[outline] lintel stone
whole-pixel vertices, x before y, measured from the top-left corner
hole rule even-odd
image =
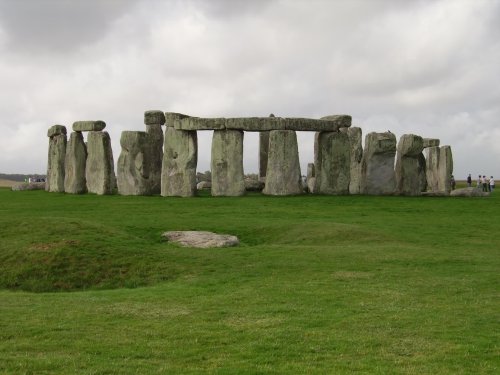
[[[106,123],[103,121],[98,120],[100,121],[80,121],[74,122],[72,127],[74,132],[75,131],[101,131],[106,127]]]
[[[440,145],[440,141],[439,139],[429,138],[423,138],[423,148],[436,147],[437,147]]]
[[[48,130],[47,135],[49,138],[54,136],[63,134],[66,135],[67,133],[66,127],[63,125],[52,125]]]
[[[147,125],[155,125],[159,124],[160,125],[164,125],[165,123],[165,115],[162,111],[156,110],[148,110],[150,111],[145,111],[144,116],[144,124]]]

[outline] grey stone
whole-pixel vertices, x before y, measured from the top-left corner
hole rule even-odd
[[[66,127],[63,125],[53,125],[48,129],[47,136],[48,138],[58,135],[66,135],[67,133]]]
[[[450,196],[459,197],[485,197],[490,196],[490,192],[484,192],[479,188],[471,187],[468,187],[464,188],[456,189],[450,192]]]
[[[290,195],[301,194],[303,191],[299,160],[296,132],[288,130],[274,130],[270,132],[269,145],[269,152],[265,187],[263,193],[267,195]]]
[[[362,141],[362,129],[358,127],[352,127],[348,128],[341,128],[340,131],[344,132],[348,135],[350,146],[350,173],[349,190],[349,194],[360,194],[361,174],[361,163],[363,154]]]
[[[196,195],[196,171],[198,150],[197,149],[197,135],[196,131],[191,131],[177,130],[172,127],[167,127],[165,133],[161,183],[161,196],[177,196],[188,197]]]
[[[102,131],[106,126],[106,125],[104,121],[76,121],[78,122],[74,122],[72,127],[74,132],[75,131]]]
[[[305,131],[328,132],[337,131],[341,128],[350,127],[352,119],[351,116],[345,115],[334,115],[322,117],[320,120],[315,119],[301,118],[285,118],[285,130]]]
[[[200,190],[207,189],[211,189],[211,182],[207,181],[202,181],[198,183],[196,187],[198,191]]]
[[[436,146],[437,147],[432,147],[426,148],[426,173],[427,187],[427,191],[434,192],[439,192],[439,168],[440,152],[440,148]]]
[[[350,170],[350,142],[347,134],[342,132],[318,132],[315,137],[315,159],[314,163],[315,169],[315,181],[314,194],[320,194],[343,195],[349,193]]]
[[[260,132],[264,131],[277,130],[285,130],[285,119],[278,117],[250,117],[246,118],[242,117],[243,118],[227,118],[225,126],[228,130],[258,131]]]
[[[165,125],[168,127],[175,127],[179,129],[181,125],[180,121],[185,118],[189,118],[190,116],[184,114],[172,112],[165,112]]]
[[[212,185],[211,194],[214,196],[240,196],[245,194],[243,163],[243,131],[237,130],[215,130],[213,134],[211,158]]]
[[[170,231],[162,234],[163,238],[170,242],[173,242],[185,247],[204,248],[214,248],[238,246],[239,244],[239,239],[235,236],[224,234],[217,234],[212,232],[200,231]]]
[[[67,141],[66,133],[65,129],[51,127],[51,129],[55,129],[50,133],[58,135],[52,135],[49,139],[49,141],[47,175],[45,190],[51,192],[64,192],[65,168],[65,161]]]
[[[151,163],[149,159],[151,154],[148,133],[139,131],[123,131],[120,138],[121,152],[117,164],[117,185],[119,194],[124,195],[151,195],[150,169]]]
[[[145,111],[144,116],[144,124],[147,125],[164,125],[166,121],[165,115],[162,111],[156,110],[148,110],[150,111]]]
[[[204,118],[190,117],[186,117],[174,122],[175,129],[180,130],[224,130],[225,128],[226,118]]]
[[[390,195],[394,194],[396,185],[395,178],[394,164],[396,151],[396,140],[395,135],[389,132],[383,133],[377,133],[373,132],[366,135],[365,140],[365,147],[362,159],[361,181],[360,190],[361,194],[376,195]]]
[[[22,191],[41,190],[45,190],[46,184],[45,182],[38,182],[28,183],[24,182],[22,183],[14,184],[11,188],[12,191]]]
[[[263,181],[252,179],[246,179],[244,180],[245,190],[248,191],[262,191],[264,188],[265,184]]]
[[[447,193],[450,193],[452,189],[451,184],[451,177],[453,173],[453,159],[452,154],[451,147],[446,145],[440,147],[439,172],[438,189]]]
[[[397,146],[397,155],[395,172],[396,180],[396,189],[398,194],[412,196],[416,196],[421,194],[421,179],[419,161],[419,156],[421,155],[423,148],[423,141],[421,136],[410,134],[404,134],[401,137]]]
[[[149,150],[149,156],[148,158],[150,162],[149,171],[149,178],[150,182],[151,194],[161,194],[161,175],[163,156],[163,151],[164,137],[161,125],[159,124],[153,124],[151,125],[146,125],[146,133],[148,134]]]
[[[427,191],[427,187],[426,166],[426,161],[425,157],[423,153],[420,153],[418,157],[418,168],[420,192],[424,192]]]
[[[429,138],[423,138],[423,147],[426,148],[433,147],[437,147],[440,145],[440,141],[439,139]]]
[[[112,194],[113,190],[116,185],[116,179],[114,171],[114,164],[110,138],[108,132],[94,131],[89,131],[87,139],[87,146],[86,179],[88,192],[100,195]]]
[[[266,174],[267,170],[268,155],[269,149],[269,131],[259,132],[259,178],[261,181],[265,181]]]
[[[86,171],[87,149],[81,132],[72,132],[70,135],[69,141],[67,145],[65,161],[65,177],[64,188],[66,193],[75,194],[87,193],[86,179],[85,175]]]
[[[315,185],[316,181],[315,174],[315,164],[313,163],[308,163],[306,181],[307,185],[307,189],[309,193],[314,193]]]

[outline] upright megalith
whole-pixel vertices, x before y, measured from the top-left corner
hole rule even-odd
[[[324,194],[341,195],[349,193],[350,170],[350,144],[348,136],[345,132],[317,132],[315,138],[315,182],[314,193],[319,194]]]
[[[307,170],[307,174],[306,179],[307,189],[309,193],[314,193],[315,183],[315,167],[314,163],[308,163]]]
[[[394,194],[396,185],[395,178],[394,164],[396,151],[396,136],[390,132],[380,133],[373,132],[366,135],[365,140],[365,147],[362,158],[360,194],[377,195],[390,195]]]
[[[430,147],[426,148],[426,170],[427,190],[431,192],[439,192],[439,168],[440,154],[440,150],[439,146]]]
[[[418,164],[419,185],[419,189],[421,193],[427,191],[427,186],[426,165],[426,160],[423,152],[422,152],[417,156]]]
[[[299,160],[296,132],[291,130],[271,130],[269,137],[269,151],[265,186],[263,193],[267,195],[295,195],[303,192]]]
[[[67,141],[66,133],[67,135],[66,127],[62,125],[54,125],[48,129],[47,135],[49,139],[48,158],[47,175],[45,190],[51,192],[64,192],[65,168],[65,161]]]
[[[264,181],[266,176],[267,170],[268,157],[269,149],[269,131],[263,131],[259,133],[259,180]]]
[[[116,183],[116,178],[114,172],[114,163],[110,137],[107,132],[97,131],[89,131],[87,139],[87,151],[86,174],[85,172],[88,192],[100,195],[112,194]]]
[[[149,139],[149,149],[150,155],[149,159],[150,163],[149,170],[149,179],[151,186],[151,194],[160,194],[161,190],[161,174],[163,155],[163,151],[164,137],[162,127],[166,121],[164,113],[162,111],[154,110],[144,112],[144,121]]]
[[[197,131],[177,130],[169,124],[167,117],[167,127],[165,132],[164,147],[161,181],[161,196],[174,196],[189,197],[196,195],[196,171],[198,150],[197,149]]]
[[[451,148],[450,146],[444,146],[440,147],[436,146],[427,148],[426,165],[427,189],[429,192],[436,193],[449,194],[451,191],[451,177],[453,173],[453,160]]]
[[[421,155],[423,148],[423,140],[421,136],[410,134],[404,134],[401,137],[397,146],[397,155],[395,171],[396,181],[396,190],[398,194],[413,196],[420,195],[421,191],[421,177],[419,169],[419,156]]]
[[[215,130],[213,134],[212,144],[211,161],[212,182],[211,193],[214,196],[240,196],[245,194],[245,189],[243,165],[243,139],[244,135],[243,131],[237,130]]]
[[[87,192],[86,179],[85,175],[86,171],[87,150],[82,133],[78,131],[79,132],[72,132],[70,136],[66,151],[65,164],[65,177],[64,188],[66,193],[75,194],[81,194]]]
[[[150,156],[151,158],[150,141],[149,137],[146,132],[136,131],[123,131],[120,138],[121,152],[117,164],[117,181],[118,193],[122,195],[151,195],[151,190],[150,169],[151,165]]]
[[[341,128],[339,131],[344,132],[348,135],[350,146],[350,173],[349,190],[349,194],[360,194],[361,172],[361,163],[363,154],[362,139],[362,129],[358,127],[350,127],[348,128]]]

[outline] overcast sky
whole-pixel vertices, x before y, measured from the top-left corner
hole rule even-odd
[[[468,173],[500,176],[500,0],[386,1],[299,0],[261,1],[60,0],[0,0],[0,173],[45,173],[47,164],[47,129],[54,124],[64,124],[70,132],[73,121],[82,120],[104,120],[112,139],[115,163],[120,152],[119,140],[122,130],[144,130],[143,115],[145,110],[157,109],[205,117],[251,116],[320,117],[332,114],[350,114],[364,133],[391,130],[398,138],[407,132],[441,140],[441,145],[452,145],[456,178],[463,179]],[[258,134],[245,132],[245,173],[258,172]],[[303,175],[307,164],[313,161],[313,133],[299,133],[299,149]],[[209,170],[211,132],[199,132],[199,171]]]

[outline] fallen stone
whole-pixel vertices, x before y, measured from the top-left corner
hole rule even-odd
[[[65,161],[65,176],[64,189],[66,193],[75,194],[81,194],[87,192],[86,179],[85,175],[86,171],[87,149],[81,132],[72,132],[69,141],[67,145]]]
[[[106,127],[106,123],[103,121],[76,121],[78,122],[74,122],[72,127],[74,132],[75,131],[101,131]]]
[[[145,111],[144,116],[144,124],[147,125],[164,125],[166,121],[165,116],[165,115],[162,111],[156,110],[148,110],[150,111]]]
[[[226,247],[230,247],[239,245],[239,239],[235,236],[223,234],[217,234],[212,232],[200,231],[170,231],[162,234],[163,238],[170,242],[173,242],[185,247],[206,248]]]
[[[21,191],[40,190],[44,190],[47,183],[43,182],[35,182],[33,183],[21,183],[13,185],[11,188],[12,191]]]
[[[123,131],[120,138],[121,152],[117,164],[117,181],[118,193],[122,195],[151,195],[150,169],[151,163],[149,159],[150,155],[150,151],[149,138],[147,132],[135,131]]]
[[[114,164],[110,138],[108,132],[95,131],[88,132],[87,145],[86,179],[88,192],[100,195],[112,194],[113,190],[116,185],[116,179],[114,171]]]
[[[490,196],[490,192],[483,192],[482,189],[473,187],[469,187],[465,188],[462,188],[450,191],[450,196],[457,197],[485,197]]]
[[[197,190],[210,189],[212,184],[208,181],[200,181],[196,186]]]
[[[264,188],[265,184],[263,181],[251,179],[246,179],[244,180],[245,190],[248,191],[262,191]]]
[[[439,139],[429,138],[423,138],[423,146],[424,148],[433,147],[437,147],[440,145],[440,141]]]

